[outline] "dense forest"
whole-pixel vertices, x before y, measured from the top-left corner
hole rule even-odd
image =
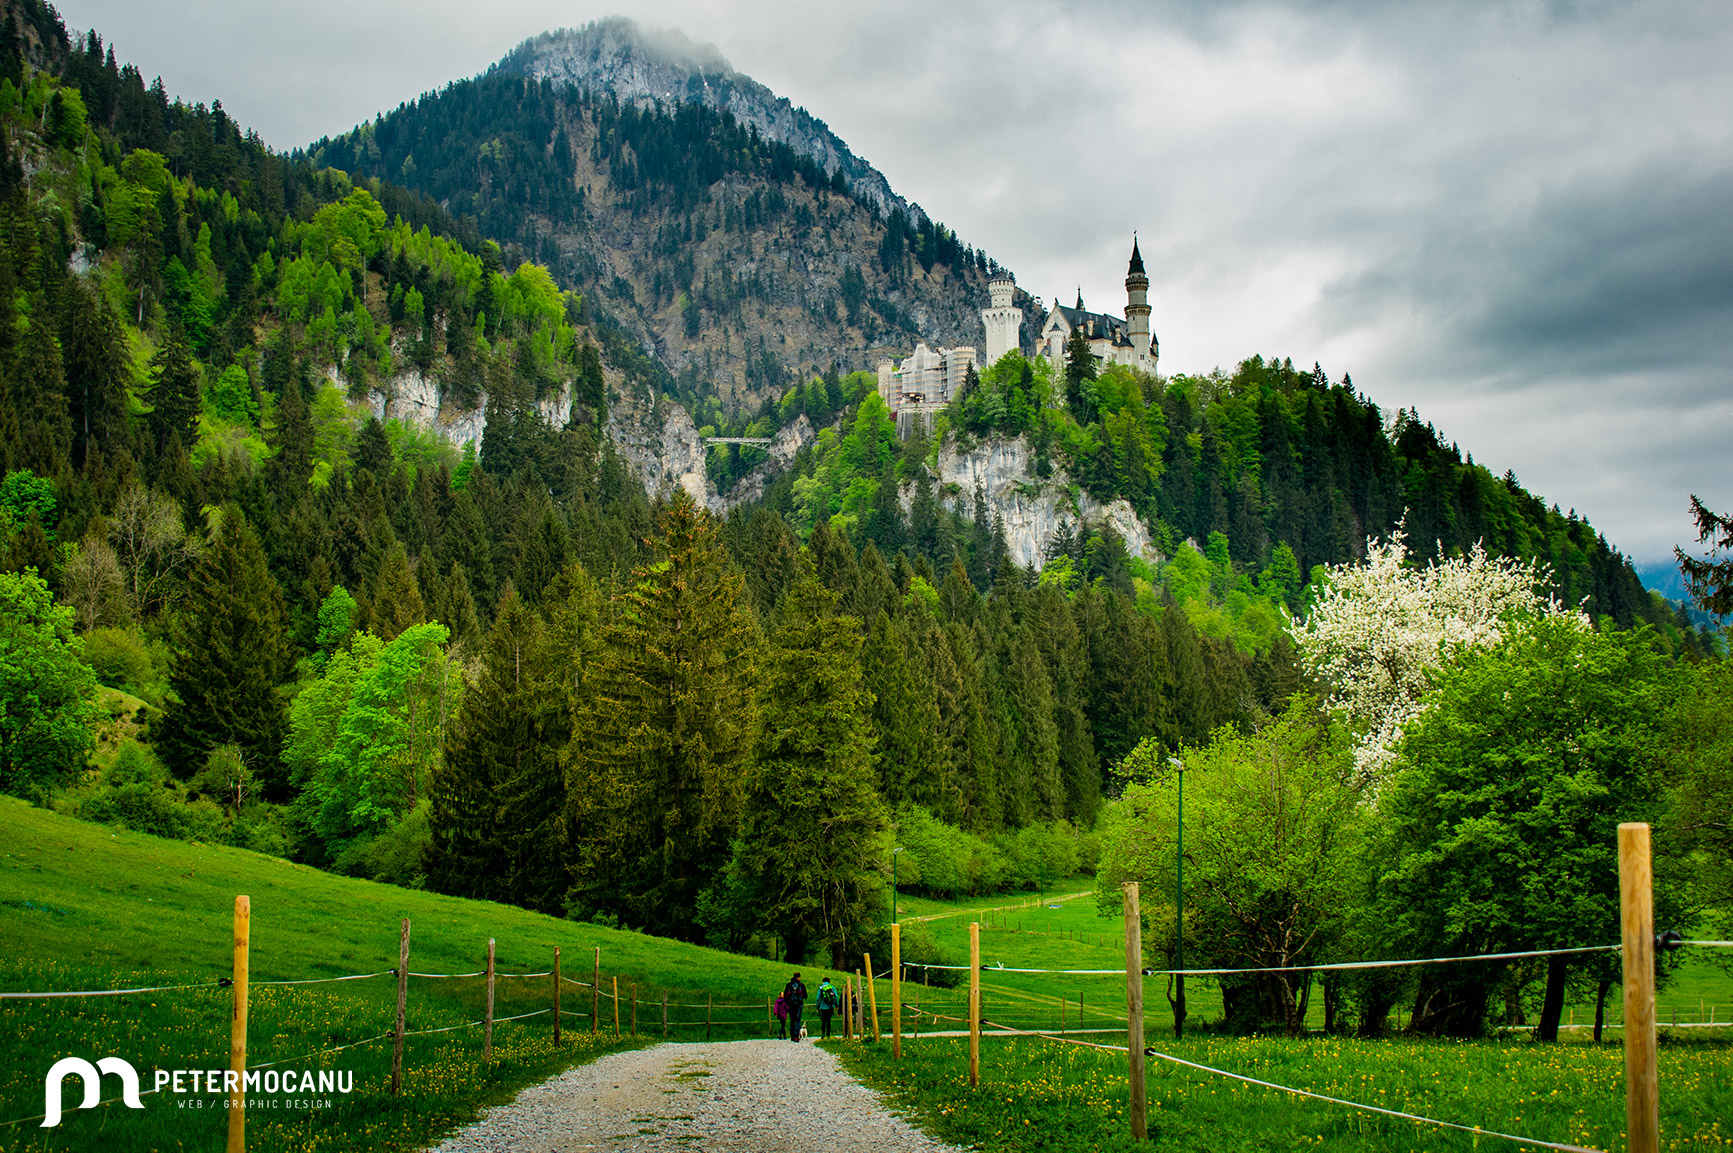
[[[778,425],[804,415],[823,431],[755,504],[714,517],[683,492],[648,496],[605,432],[619,390],[668,383],[559,270],[536,262],[511,213],[544,193],[496,156],[512,198],[449,204],[332,166],[332,144],[312,157],[274,154],[220,109],[173,101],[90,35],[79,45],[37,0],[12,0],[0,22],[0,595],[9,709],[0,721],[0,788],[84,816],[169,835],[240,844],[350,873],[746,948],[848,956],[872,944],[894,827],[906,883],[936,893],[991,891],[1094,867],[1103,801],[1125,786],[1114,770],[1138,748],[1182,749],[1277,717],[1304,680],[1284,620],[1309,605],[1311,568],[1350,559],[1403,516],[1419,553],[1488,548],[1550,562],[1560,598],[1619,624],[1652,621],[1651,646],[1668,660],[1709,644],[1636,586],[1627,563],[1587,526],[1471,464],[1408,413],[1391,424],[1350,385],[1254,358],[1226,378],[1140,378],[1074,358],[1061,378],[1014,353],[981,375],[929,436],[900,440],[869,376],[831,369],[780,391],[752,420]],[[1128,500],[1156,528],[1165,562],[1134,558],[1110,527],[1078,523],[1055,536],[1039,574],[1014,565],[982,495],[946,491],[933,468],[945,440],[1021,435],[1092,494]],[[654,145],[664,117],[563,94],[630,146],[647,195],[670,196],[735,164],[825,190],[826,178],[720,118],[699,125],[714,151]],[[437,381],[449,407],[486,406],[484,435],[461,453],[412,424],[381,418],[372,399],[410,370]],[[885,259],[976,261],[926,224],[915,224]],[[384,120],[361,133],[388,156],[406,148]],[[557,99],[547,89],[500,77],[522,99]],[[464,176],[416,144],[417,168]]]

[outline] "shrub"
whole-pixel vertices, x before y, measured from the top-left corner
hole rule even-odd
[[[155,677],[150,654],[142,637],[132,629],[104,627],[91,630],[84,638],[84,656],[99,683],[142,697]]]

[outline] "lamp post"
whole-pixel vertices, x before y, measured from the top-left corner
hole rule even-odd
[[[891,919],[894,923],[897,919],[897,855],[904,851],[903,847],[897,846],[892,849],[893,879],[893,899],[891,913]]]
[[[1176,984],[1176,995],[1173,1002],[1176,1039],[1182,1038],[1186,1012],[1183,949],[1183,798],[1184,766],[1183,761],[1176,757],[1170,757],[1168,762],[1178,770],[1178,798],[1176,848],[1176,911],[1174,968],[1182,971],[1175,974]]]

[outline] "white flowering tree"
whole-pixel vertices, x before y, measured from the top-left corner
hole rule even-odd
[[[1357,733],[1356,764],[1364,782],[1375,786],[1385,775],[1405,727],[1423,711],[1429,671],[1460,649],[1491,647],[1526,624],[1545,616],[1565,614],[1587,627],[1587,616],[1541,593],[1549,574],[1544,566],[1507,557],[1488,557],[1478,543],[1467,556],[1451,557],[1422,569],[1410,563],[1402,524],[1387,543],[1369,539],[1366,561],[1329,567],[1305,619],[1290,618],[1289,625],[1302,665],[1325,690],[1325,703]]]

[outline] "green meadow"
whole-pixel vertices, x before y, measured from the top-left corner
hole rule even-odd
[[[1131,1142],[1126,1056],[1036,1038],[984,1038],[980,1086],[967,1085],[967,1040],[950,1037],[907,1041],[902,1062],[892,1062],[888,1045],[841,1046],[846,1066],[932,1133],[959,1145],[1016,1153],[1047,1151],[1207,1150],[1211,1153],[1314,1149],[1335,1153],[1510,1150],[1533,1146],[1388,1117],[1251,1085],[1150,1058],[1147,1078],[1149,1145]],[[1615,1152],[1624,1149],[1623,1053],[1616,1045],[1566,1044],[1542,1047],[1523,1041],[1359,1041],[1323,1036],[1302,1041],[1192,1033],[1182,1042],[1152,1038],[1152,1044],[1173,1056],[1291,1087],[1518,1136]],[[1719,1037],[1666,1035],[1659,1053],[1663,1149],[1673,1151],[1726,1150],[1733,1139],[1733,1031],[1717,1030]]]
[[[340,877],[242,850],[167,840],[74,820],[0,797],[0,991],[77,990],[191,984],[195,988],[122,996],[0,1001],[0,1150],[88,1148],[99,1139],[107,1151],[216,1148],[227,1125],[220,1096],[145,1095],[141,1112],[116,1103],[78,1112],[78,1081],[67,1080],[65,1120],[55,1130],[8,1122],[43,1114],[43,1079],[50,1064],[64,1056],[125,1058],[138,1068],[146,1090],[156,1069],[220,1068],[227,1065],[230,993],[216,984],[231,972],[233,897],[246,893],[251,900],[249,1065],[281,1061],[296,1069],[353,1071],[354,1092],[333,1097],[331,1109],[249,1113],[250,1149],[415,1149],[528,1084],[621,1045],[629,1047],[635,982],[640,1035],[660,1037],[663,995],[671,1002],[669,1032],[676,1040],[764,1035],[766,1001],[788,976],[783,965],[506,907]],[[590,1036],[590,989],[562,984],[563,1047],[553,1048],[550,1013],[495,1025],[493,1063],[483,1063],[481,1028],[485,991],[482,979],[410,979],[406,1029],[458,1029],[406,1039],[405,1092],[389,1097],[391,1043],[384,1039],[315,1058],[304,1055],[377,1037],[393,1027],[396,985],[390,976],[322,984],[273,986],[261,982],[372,973],[396,967],[400,919],[412,920],[411,972],[462,974],[483,969],[487,939],[495,938],[497,971],[506,974],[545,972],[558,945],[565,977],[589,982],[599,945],[605,994],[619,979],[622,1039],[613,1040],[613,1001],[601,997],[602,1037]],[[496,980],[497,1019],[552,1007],[552,980],[546,976]],[[119,1095],[118,1078],[107,1077],[103,1097]],[[706,1030],[706,1001],[715,1006]]]
[[[969,922],[981,923],[982,987],[987,1019],[1022,1029],[1057,1029],[1062,1024],[1076,1029],[1080,1006],[1086,1028],[1124,1027],[1125,1015],[1123,918],[1100,916],[1090,877],[1079,876],[1055,883],[1043,898],[1033,895],[987,897],[951,903],[906,896],[897,903],[905,923],[920,919],[948,964],[967,966]],[[1665,980],[1655,999],[1660,1023],[1733,1022],[1733,977],[1706,952],[1693,950]],[[966,972],[951,972],[958,989],[922,988],[923,971],[912,968],[909,1000],[936,1011],[961,1015]],[[1187,983],[1188,1022],[1201,1026],[1222,1016],[1220,987],[1212,979],[1193,977]],[[1167,978],[1150,978],[1144,987],[1149,1036],[1172,1033]],[[1103,975],[995,973],[996,966],[1008,968],[1115,970]],[[1593,1023],[1594,1001],[1584,998],[1567,1004],[1566,1022]],[[1308,1007],[1308,1025],[1323,1027],[1322,993],[1315,985]],[[1608,996],[1608,1023],[1621,1021],[1622,1009],[1616,987]],[[1160,964],[1165,957],[1148,956],[1148,963]]]

